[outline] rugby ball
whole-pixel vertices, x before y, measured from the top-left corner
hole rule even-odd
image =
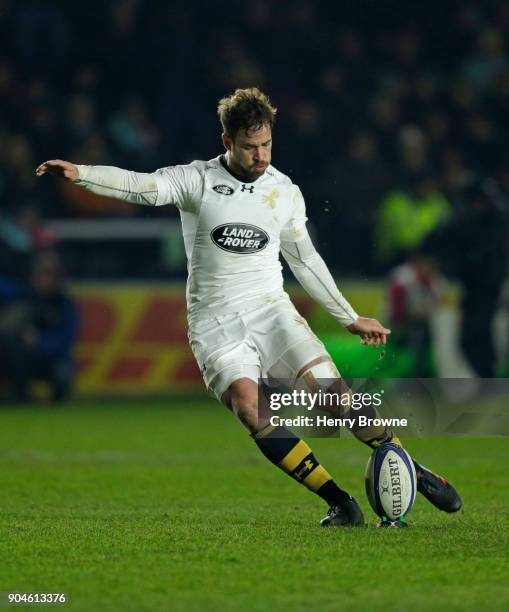
[[[386,443],[375,449],[368,461],[365,476],[366,493],[370,504],[374,512],[383,519],[395,520],[408,515],[414,503],[416,492],[416,474],[413,462],[409,454],[401,447],[392,443]]]

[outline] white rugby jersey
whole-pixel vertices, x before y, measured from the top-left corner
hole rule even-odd
[[[188,165],[163,168],[156,173],[157,191],[156,205],[172,203],[176,205],[180,212],[188,264],[187,303],[190,316],[199,310],[229,312],[250,308],[256,303],[284,295],[282,269],[279,259],[280,240],[294,240],[306,222],[304,200],[298,187],[286,176],[271,166],[255,181],[246,183],[237,178],[224,167],[220,156],[209,161],[196,161]]]
[[[244,310],[269,301],[288,298],[283,288],[282,267],[278,256],[283,242],[282,251],[292,270],[305,289],[343,325],[350,325],[358,316],[338,290],[326,266],[314,248],[307,234],[305,204],[299,188],[286,176],[270,165],[256,181],[246,182],[229,171],[223,155],[209,161],[195,161],[188,165],[169,166],[149,175],[110,167],[78,165],[79,177],[76,183],[93,192],[141,204],[156,205],[175,204],[180,212],[188,264],[187,302],[189,319],[202,313],[221,314]]]

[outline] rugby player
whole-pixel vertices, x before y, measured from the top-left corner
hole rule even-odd
[[[257,88],[239,89],[219,102],[218,113],[222,126],[222,141],[226,152],[208,161],[195,161],[188,165],[169,166],[152,173],[140,173],[112,167],[80,165],[61,160],[46,161],[36,169],[37,177],[47,173],[64,178],[96,194],[149,206],[172,204],[179,208],[188,263],[187,303],[189,341],[208,389],[236,415],[267,459],[326,501],[329,506],[327,516],[320,522],[324,526],[353,526],[365,524],[362,512],[356,500],[338,486],[329,473],[317,460],[308,444],[283,427],[260,424],[258,417],[258,382],[261,377],[283,378],[315,392],[321,380],[340,380],[340,376],[326,349],[294,307],[284,289],[280,252],[304,289],[351,333],[360,336],[362,343],[377,346],[386,343],[390,331],[376,320],[359,316],[338,289],[326,265],[316,250],[307,231],[305,202],[299,187],[271,164],[272,134],[276,111],[266,96]],[[448,482],[416,463],[419,491],[436,507],[447,512],[456,512],[461,506],[460,496]],[[388,442],[401,443],[386,426],[351,429],[354,436],[372,448]],[[377,417],[376,409],[370,408],[368,417]]]

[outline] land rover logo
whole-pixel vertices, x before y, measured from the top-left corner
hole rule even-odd
[[[218,226],[211,231],[211,237],[214,243],[220,248],[226,251],[234,253],[245,254],[254,253],[263,250],[269,242],[269,236],[265,231],[253,225],[238,223],[229,223]]]
[[[213,186],[213,190],[218,193],[224,195],[231,195],[234,193],[234,189],[228,185],[220,184],[221,185],[217,185]]]

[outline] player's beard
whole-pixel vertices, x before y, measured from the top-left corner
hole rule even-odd
[[[229,164],[232,170],[242,177],[250,181],[254,181],[255,180],[264,174],[270,162],[266,161],[246,164],[240,159],[239,159],[230,151],[229,158]],[[256,166],[262,166],[264,167],[256,170]]]
[[[258,178],[264,174],[268,166],[268,163],[264,162],[259,162],[254,164],[253,164],[247,169],[245,169],[245,171],[249,177],[253,179],[257,179]],[[257,166],[263,166],[258,169]]]

